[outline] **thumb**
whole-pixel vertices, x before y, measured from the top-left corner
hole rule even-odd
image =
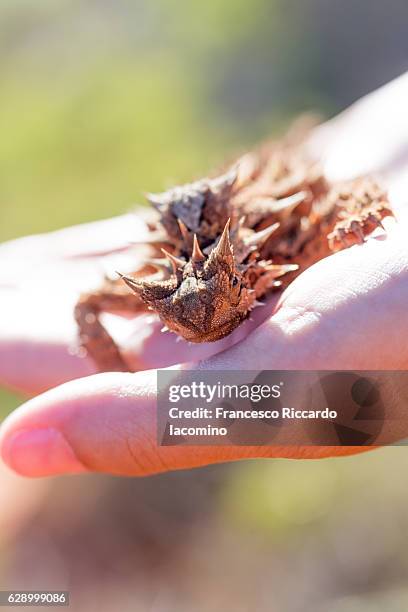
[[[323,447],[295,447],[207,446],[171,447],[158,445],[156,431],[156,371],[147,371],[135,374],[117,373],[95,375],[64,384],[27,402],[5,420],[0,430],[0,452],[5,463],[21,475],[32,477],[56,475],[66,473],[99,472],[131,476],[147,475],[170,470],[196,467],[219,462],[258,457],[272,457],[311,458],[356,452],[357,448]]]

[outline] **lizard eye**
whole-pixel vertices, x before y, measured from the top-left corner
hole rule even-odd
[[[236,287],[238,285],[239,281],[238,277],[234,276],[232,279],[232,287]]]

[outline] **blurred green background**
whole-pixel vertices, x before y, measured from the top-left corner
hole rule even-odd
[[[202,175],[228,157],[273,134],[279,134],[297,113],[312,110],[330,117],[356,99],[408,69],[407,0],[345,0],[336,3],[325,0],[209,0],[205,2],[129,0],[2,0],[0,7],[0,241],[118,214],[143,201],[142,194]],[[408,527],[405,471],[408,462],[404,447],[346,459],[311,462],[264,461],[209,468],[136,481],[96,477],[18,484],[5,475],[2,494],[14,509],[7,520],[0,517],[0,588],[70,588],[73,595],[72,609],[89,612],[140,610],[165,611],[236,610],[353,612],[408,609],[408,556],[404,539]],[[4,415],[20,402],[15,396],[0,394],[0,411]]]

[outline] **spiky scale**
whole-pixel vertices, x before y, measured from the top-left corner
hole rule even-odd
[[[275,223],[264,229],[258,232],[255,232],[249,236],[243,239],[245,246],[257,246],[261,245],[272,236],[280,226],[280,223]]]
[[[161,248],[161,251],[166,258],[171,263],[173,271],[173,274],[177,275],[184,267],[186,262],[180,258],[177,257],[167,251],[163,248]]]
[[[195,264],[205,261],[205,256],[202,252],[200,248],[196,234],[194,234],[193,243],[193,249],[191,258],[192,262],[197,263]]]

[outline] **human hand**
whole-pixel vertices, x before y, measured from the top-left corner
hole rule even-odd
[[[346,178],[349,156],[354,155],[352,169],[357,172],[382,169],[391,191],[391,199],[400,219],[400,224],[387,223],[388,236],[374,236],[364,244],[336,254],[317,263],[297,278],[283,294],[273,316],[250,333],[238,344],[202,362],[195,367],[217,369],[404,369],[408,363],[408,350],[404,341],[408,331],[408,319],[405,306],[408,295],[408,251],[405,245],[405,188],[408,172],[408,132],[403,102],[407,100],[408,77],[406,76],[361,102],[358,106],[317,132],[310,146],[318,142],[326,151],[326,167]],[[156,447],[155,391],[156,379],[153,370],[136,374],[101,374],[69,383],[28,402],[7,419],[2,428],[1,447],[4,460],[19,473],[34,476],[91,470],[123,474],[143,474],[247,457],[264,456],[313,457],[357,451],[353,448],[203,447]],[[369,133],[366,122],[371,130],[376,126],[376,139],[371,139],[369,151],[359,134]],[[394,131],[394,141],[389,142],[389,121],[398,123],[399,130]],[[354,127],[357,115],[359,128]]]
[[[74,316],[74,307],[81,293],[100,288],[104,274],[135,267],[135,257],[142,260],[148,256],[142,247],[132,245],[136,240],[141,242],[147,237],[148,229],[143,218],[133,213],[108,220],[82,225],[43,235],[31,236],[0,245],[0,384],[28,395],[34,395],[67,381],[97,372],[93,360],[80,354],[78,347],[78,331]],[[192,345],[170,333],[164,334],[160,332],[163,325],[155,314],[145,314],[128,319],[111,316],[105,323],[119,345],[127,361],[134,370],[164,367],[188,360],[198,361],[235,343],[269,315],[276,298],[269,301],[269,307],[256,310],[254,316],[227,338],[219,342],[196,345]]]

